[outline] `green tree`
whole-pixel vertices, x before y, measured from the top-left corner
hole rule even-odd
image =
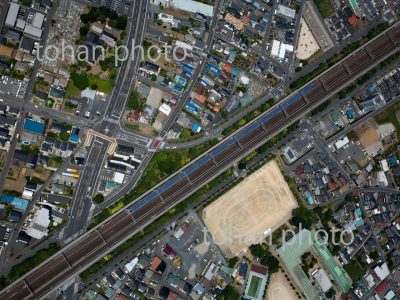
[[[191,130],[187,128],[183,128],[180,133],[180,136],[178,136],[182,139],[186,139],[191,137],[192,132]]]
[[[133,91],[130,96],[128,100],[127,105],[128,109],[136,110],[141,112],[142,110],[143,112],[143,105],[142,100],[139,93],[137,91]]]
[[[225,288],[222,292],[218,297],[219,300],[238,300],[241,298],[239,293],[230,285],[229,285],[225,287]]]
[[[279,260],[274,257],[271,253],[268,253],[268,254],[261,258],[260,263],[268,268],[270,274],[274,273],[278,271],[279,271]]]
[[[231,258],[228,260],[228,267],[230,268],[234,268],[237,263],[239,260],[240,259],[236,256]]]
[[[90,19],[88,14],[82,14],[80,17],[80,18],[82,22],[82,23],[87,24],[90,22]]]
[[[249,247],[249,248],[252,255],[256,257],[261,258],[265,255],[266,255],[267,251],[265,247],[266,245],[267,244],[260,245],[262,244],[254,244]]]
[[[68,141],[70,136],[70,134],[66,131],[64,131],[59,134],[59,139],[63,141]]]
[[[94,202],[98,204],[100,204],[104,202],[104,196],[102,194],[98,193],[93,199]]]
[[[89,30],[89,26],[87,25],[85,25],[81,27],[80,30],[80,35],[84,37],[88,34]]]
[[[311,228],[311,227],[317,220],[317,218],[314,212],[306,208],[301,206],[302,207],[295,208],[292,212],[292,221],[291,219],[292,224],[296,226],[300,226],[300,223],[303,228]]]
[[[115,27],[118,29],[122,29],[121,30],[126,28],[127,24],[127,17],[125,16],[121,16],[117,19]]]
[[[89,85],[89,81],[86,73],[82,72],[81,73],[73,72],[71,74],[71,79],[73,83],[79,90],[83,90],[86,89]]]

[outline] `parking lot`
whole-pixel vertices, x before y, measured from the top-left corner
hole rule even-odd
[[[27,81],[17,79],[4,75],[1,76],[0,85],[0,93],[4,93],[9,95],[14,96],[21,98],[23,98],[24,97],[27,86]]]

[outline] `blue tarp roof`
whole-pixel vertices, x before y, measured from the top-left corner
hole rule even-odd
[[[45,128],[45,124],[42,122],[37,121],[30,119],[26,119],[24,125],[23,129],[27,131],[32,132],[36,134],[43,134]]]

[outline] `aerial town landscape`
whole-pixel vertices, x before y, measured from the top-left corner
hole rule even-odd
[[[400,300],[400,0],[3,0],[0,6],[0,300],[45,299],[69,300],[182,299],[260,300],[333,299]]]

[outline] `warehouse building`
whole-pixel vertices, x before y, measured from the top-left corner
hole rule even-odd
[[[6,26],[24,34],[39,41],[42,35],[42,30],[44,23],[45,18],[45,14],[32,8],[23,6],[13,2],[11,2],[8,10],[5,22]]]

